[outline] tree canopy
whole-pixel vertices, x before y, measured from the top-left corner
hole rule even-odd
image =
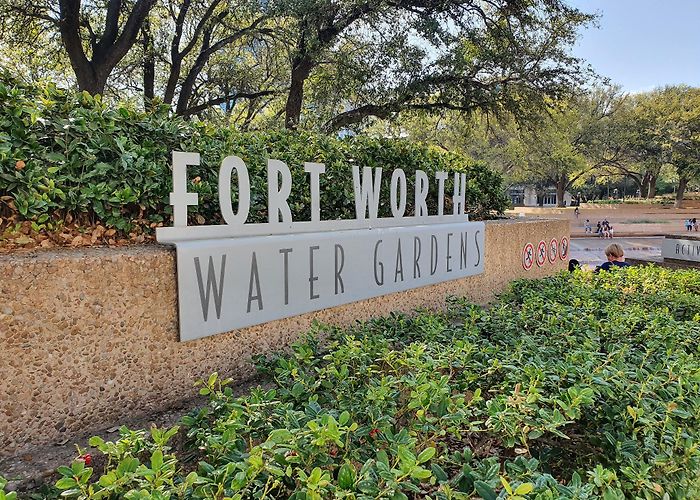
[[[555,102],[537,118],[520,124],[513,115],[494,121],[487,114],[478,113],[468,118],[450,113],[432,117],[421,114],[406,115],[393,124],[377,127],[375,131],[382,135],[401,135],[437,144],[446,149],[460,151],[487,162],[502,172],[510,182],[531,184],[540,189],[556,187],[559,203],[563,204],[564,192],[575,187],[578,191],[585,182],[605,182],[631,178],[641,196],[654,198],[659,177],[670,174],[675,184],[677,206],[681,204],[687,185],[700,182],[700,128],[698,118],[700,114],[700,89],[683,86],[666,87],[639,94],[626,94],[613,86],[599,86],[586,89],[569,98]]]
[[[0,0],[3,28],[0,35],[3,66],[30,80],[44,77],[64,79],[89,93],[132,98],[148,106],[155,99],[171,105],[174,113],[221,118],[243,128],[277,126],[335,131],[367,125],[369,118],[393,119],[406,110],[512,113],[519,117],[544,109],[548,101],[562,99],[586,78],[586,65],[569,53],[579,28],[594,18],[560,0],[267,0]],[[54,56],[21,61],[20,52],[31,49]]]

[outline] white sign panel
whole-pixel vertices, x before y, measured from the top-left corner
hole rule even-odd
[[[177,261],[179,293],[180,340],[189,340],[373,297],[482,273],[484,266],[484,224],[479,221],[440,225],[355,230],[186,242],[177,244]]]
[[[245,161],[235,156],[224,157],[219,172],[219,203],[224,224],[188,227],[188,207],[199,204],[198,194],[188,191],[187,167],[201,163],[198,153],[173,152],[173,190],[170,194],[170,203],[173,207],[173,227],[157,228],[157,241],[176,245],[177,255],[180,340],[190,340],[360,300],[482,273],[484,268],[484,223],[469,221],[466,212],[467,174],[453,172],[450,214],[445,213],[447,172],[438,171],[431,180],[426,172],[415,170],[413,193],[408,193],[406,173],[400,167],[383,177],[383,168],[351,167],[356,218],[341,220],[321,220],[320,178],[326,172],[323,163],[304,162],[304,172],[308,174],[311,221],[294,221],[288,199],[293,188],[290,168],[282,161],[269,158],[267,169],[267,223],[247,223],[251,205],[250,179]],[[382,182],[390,188],[388,202],[392,217],[378,217]],[[427,200],[431,181],[437,189],[436,213],[429,213]],[[231,190],[238,192],[236,211],[231,200]],[[406,216],[409,196],[412,202],[412,215]]]
[[[696,239],[673,238],[667,237],[663,240],[662,249],[662,255],[665,259],[667,258],[700,263],[700,238]]]

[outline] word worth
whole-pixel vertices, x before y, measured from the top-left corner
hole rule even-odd
[[[180,340],[189,340],[304,313],[481,273],[484,267],[484,223],[469,222],[465,207],[466,173],[454,174],[453,214],[444,214],[446,172],[437,172],[438,214],[429,215],[427,205],[430,181],[427,174],[421,170],[415,172],[414,216],[404,217],[408,195],[405,172],[399,168],[393,170],[390,182],[390,205],[392,217],[378,218],[382,168],[352,167],[356,219],[322,221],[320,217],[320,178],[325,172],[324,164],[308,162],[303,167],[310,177],[311,221],[293,221],[288,201],[292,187],[292,174],[284,162],[270,158],[267,165],[269,223],[246,224],[250,208],[250,179],[246,165],[240,157],[228,156],[222,161],[219,173],[219,201],[225,225],[187,226],[187,208],[198,203],[198,195],[187,191],[187,166],[199,164],[199,154],[173,152],[173,190],[170,195],[174,226],[157,229],[158,242],[176,244],[177,261]],[[233,173],[237,180],[238,206],[234,212],[231,199]]]

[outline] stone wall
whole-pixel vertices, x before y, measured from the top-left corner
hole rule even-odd
[[[566,262],[558,258],[556,262],[524,271],[521,258],[524,245],[569,235],[569,221],[521,220],[490,221],[486,225],[485,274],[337,307],[189,342],[178,343],[177,304],[174,250],[161,246],[140,246],[0,255],[0,456],[18,453],[36,446],[55,442],[114,423],[125,417],[168,407],[194,395],[193,382],[215,371],[241,382],[254,376],[250,355],[278,350],[308,330],[313,320],[339,324],[419,307],[442,307],[447,295],[464,295],[479,303],[487,303],[512,280],[521,277],[542,277],[566,268]]]

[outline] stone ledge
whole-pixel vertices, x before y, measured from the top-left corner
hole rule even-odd
[[[54,443],[138,415],[169,407],[193,395],[192,382],[216,371],[241,383],[255,375],[250,356],[285,348],[311,327],[314,321],[344,325],[397,311],[410,312],[417,308],[443,308],[448,295],[464,296],[477,303],[487,303],[515,278],[546,276],[566,268],[568,262],[560,260],[525,272],[521,260],[524,244],[569,236],[569,222],[564,220],[520,219],[489,221],[486,226],[485,274],[348,304],[188,342],[178,342],[177,302],[174,251],[169,247],[151,245],[111,248],[50,250],[0,256],[0,352],[4,353],[0,369],[0,401],[0,455],[14,455],[34,446]]]

